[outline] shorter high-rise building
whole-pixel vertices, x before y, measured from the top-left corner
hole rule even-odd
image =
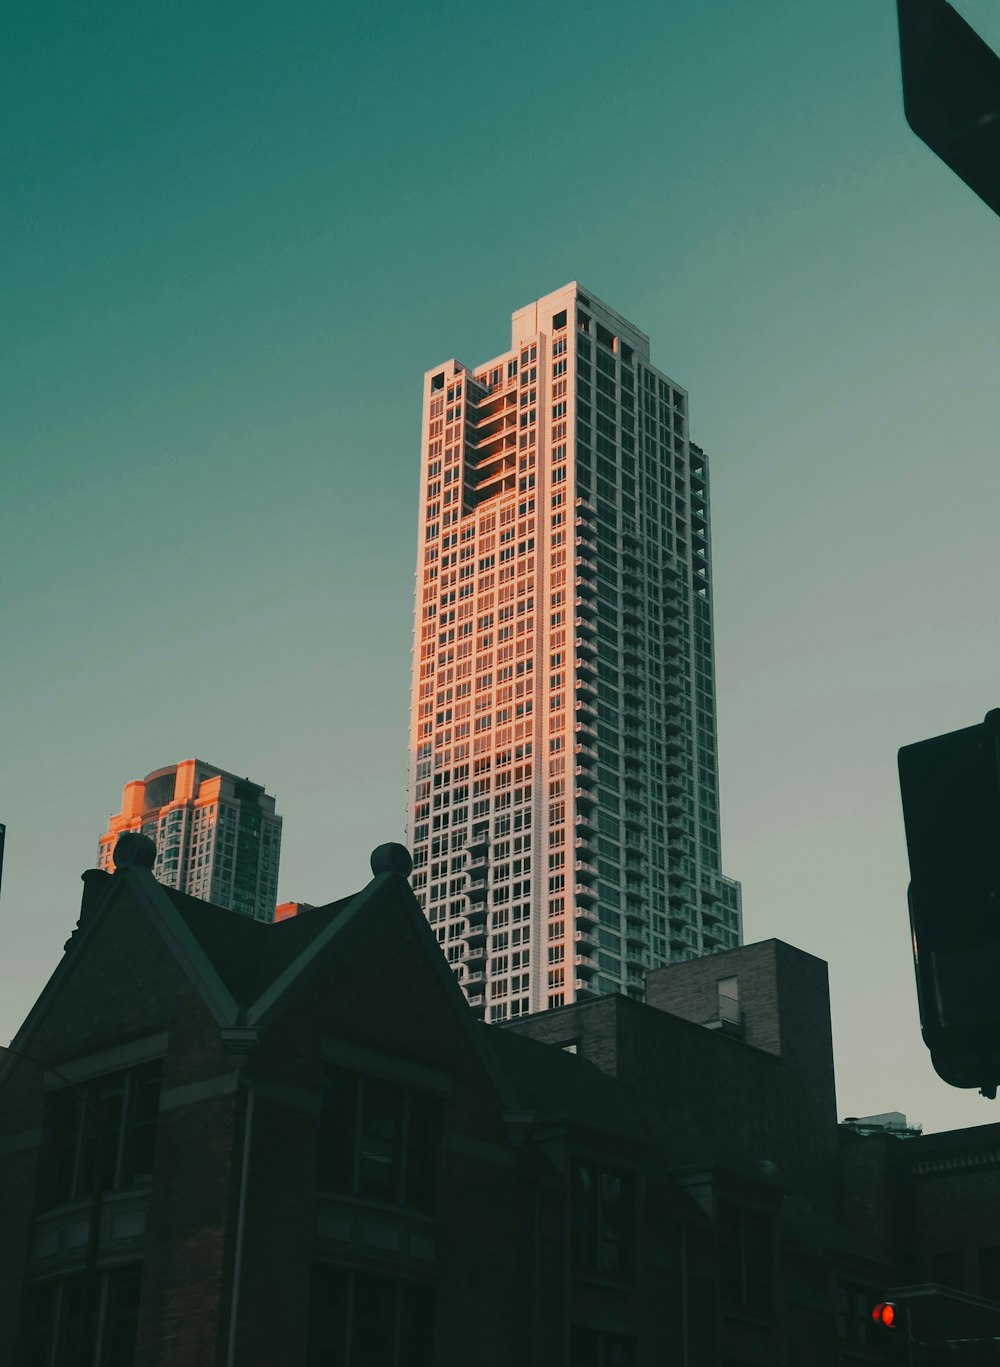
[[[114,872],[113,850],[118,837],[124,831],[138,831],[154,840],[157,850],[154,874],[162,884],[263,921],[273,921],[275,913],[282,820],[275,812],[275,801],[260,785],[193,758],[158,770],[124,786],[121,812],[112,816],[99,842],[98,867],[108,872]]]

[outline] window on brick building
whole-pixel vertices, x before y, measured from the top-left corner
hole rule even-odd
[[[636,1361],[635,1340],[593,1328],[573,1327],[571,1342],[571,1367],[633,1367]]]
[[[422,1367],[433,1367],[433,1309],[430,1289],[420,1284],[317,1264],[313,1270],[310,1298],[306,1367]]]
[[[774,1294],[774,1261],[771,1217],[765,1213],[721,1203],[718,1212],[718,1229],[721,1297],[725,1307],[764,1316],[772,1314]]]
[[[141,1265],[118,1268],[98,1275],[88,1293],[87,1278],[81,1275],[44,1282],[30,1289],[28,1305],[28,1325],[29,1363],[57,1367],[133,1367],[141,1275]]]
[[[321,1189],[430,1210],[433,1205],[438,1152],[438,1102],[435,1098],[380,1079],[360,1075],[331,1067],[325,1071],[322,1096],[318,1184]]]
[[[885,1330],[874,1325],[871,1313],[880,1296],[879,1291],[870,1287],[839,1281],[836,1288],[836,1324],[838,1337],[848,1343],[874,1347],[878,1345],[880,1335],[884,1335]]]
[[[983,1297],[996,1301],[1000,1301],[1000,1247],[992,1246],[979,1248],[980,1293]]]
[[[49,1097],[49,1124],[55,1155],[51,1200],[56,1204],[85,1197],[99,1185],[103,1191],[129,1187],[150,1179],[158,1116],[162,1067],[161,1059],[140,1067],[91,1080],[75,1088],[63,1087]]]
[[[574,1165],[572,1215],[574,1265],[578,1270],[599,1272],[612,1275],[625,1275],[630,1271],[632,1262],[632,1222],[633,1182],[630,1176],[577,1160]]]

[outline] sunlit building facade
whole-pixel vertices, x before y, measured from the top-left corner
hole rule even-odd
[[[274,921],[275,915],[282,819],[275,812],[275,801],[261,786],[193,758],[155,771],[143,779],[125,784],[121,811],[113,816],[99,842],[98,867],[108,872],[114,872],[113,852],[118,836],[125,831],[137,831],[152,838],[158,848],[153,873],[162,884],[263,921]]]
[[[513,314],[511,350],[473,369],[452,358],[425,375],[411,731],[409,842],[414,858],[414,889],[472,1005],[495,1022],[617,991],[641,999],[647,969],[742,943],[740,889],[721,873],[707,459],[689,440],[686,391],[650,364],[648,337],[574,282]]]

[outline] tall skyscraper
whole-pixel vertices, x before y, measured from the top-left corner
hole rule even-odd
[[[409,841],[414,857],[414,888],[473,1006],[496,1021],[568,1003],[587,993],[643,995],[646,969],[741,943],[740,885],[721,874],[707,459],[689,439],[686,391],[650,364],[647,336],[574,282],[513,314],[511,350],[474,369],[450,359],[425,376],[412,702]]]
[[[125,784],[121,812],[112,816],[99,842],[98,866],[109,872],[114,871],[113,854],[116,838],[124,831],[138,831],[152,838],[158,846],[154,874],[165,885],[263,921],[273,921],[275,913],[282,818],[275,814],[275,800],[259,785],[193,758],[152,772],[143,779]]]

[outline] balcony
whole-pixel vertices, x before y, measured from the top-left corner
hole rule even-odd
[[[582,883],[574,885],[573,891],[578,903],[585,902],[596,903],[598,894],[595,888]]]
[[[470,881],[465,891],[470,903],[485,903],[488,897],[489,887],[487,879],[478,879],[474,881]]]
[[[598,971],[598,965],[595,959],[589,955],[585,954],[575,954],[573,961],[574,967],[579,976],[588,978]]]
[[[588,861],[581,859],[574,861],[573,869],[578,878],[595,879],[598,877],[598,870],[596,866]]]
[[[485,957],[485,947],[487,939],[487,929],[484,921],[481,925],[469,928],[464,938],[467,949],[466,959]]]

